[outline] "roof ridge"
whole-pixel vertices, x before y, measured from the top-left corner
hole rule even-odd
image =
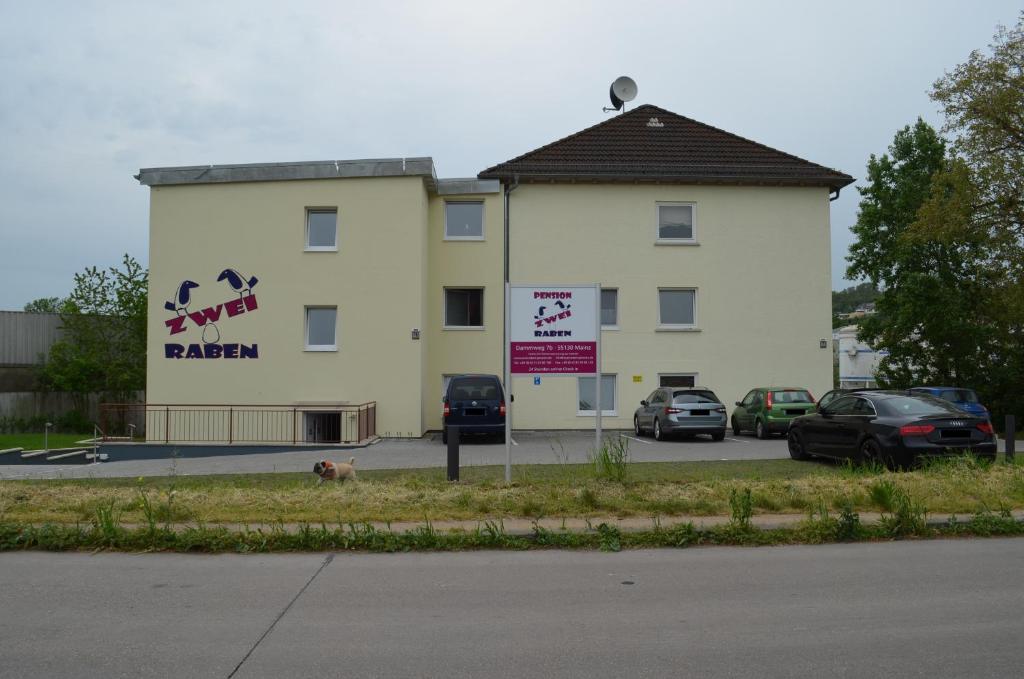
[[[552,176],[555,169],[562,169],[561,176],[587,175],[590,168],[620,166],[624,179],[634,175],[634,167],[694,169],[700,167],[723,169],[750,170],[774,168],[776,179],[812,179],[816,182],[824,182],[834,190],[853,182],[853,178],[837,170],[715,126],[652,104],[642,104],[633,109],[560,138],[481,171],[478,176],[484,178],[535,175],[539,178]],[[665,139],[664,145],[643,132],[641,121],[648,116],[660,118],[661,124],[647,127],[662,127],[668,121],[675,131]],[[700,179],[699,173],[680,172],[678,179]],[[623,154],[623,143],[630,149]]]
[[[651,104],[642,104],[632,110],[602,121],[583,129],[526,152],[521,155],[497,164],[482,171],[480,174],[492,171],[501,166],[519,161],[530,155],[540,152],[562,142],[568,141],[594,129],[611,123],[618,120],[623,117],[634,114],[638,111],[644,108],[651,108],[662,111],[665,110]]]

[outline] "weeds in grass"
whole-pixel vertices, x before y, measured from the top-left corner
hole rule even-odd
[[[923,503],[912,497],[905,490],[894,486],[889,514],[883,513],[880,521],[880,525],[890,537],[920,536],[926,534],[926,526],[927,514]]]
[[[597,531],[599,538],[599,547],[601,551],[610,552],[619,552],[622,548],[622,535],[619,529],[606,523],[602,523],[597,526]]]
[[[604,439],[599,449],[590,456],[597,478],[620,483],[626,483],[629,462],[630,460],[628,439],[617,436]]]
[[[895,508],[895,501],[900,489],[891,478],[884,478],[872,483],[869,487],[869,497],[871,502],[881,510],[887,512],[893,512]]]
[[[750,527],[750,520],[753,514],[753,506],[751,490],[745,487],[741,490],[733,488],[730,494],[729,501],[731,512],[730,522],[734,527],[739,528],[746,529]]]

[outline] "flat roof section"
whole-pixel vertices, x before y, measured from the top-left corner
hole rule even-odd
[[[424,176],[432,188],[436,181],[432,157],[414,157],[410,158],[399,158],[295,162],[189,166],[154,168],[142,168],[135,177],[142,185],[155,186],[299,180],[371,177]]]

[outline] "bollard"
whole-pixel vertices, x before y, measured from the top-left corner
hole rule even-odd
[[[447,426],[448,435],[447,452],[447,475],[448,481],[453,482],[459,481],[459,458],[460,430],[460,426]]]
[[[1013,462],[1015,453],[1015,440],[1016,424],[1014,415],[1007,415],[1005,421],[1004,438],[1005,436],[1005,458],[1007,462]]]

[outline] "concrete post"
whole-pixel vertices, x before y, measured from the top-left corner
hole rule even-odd
[[[460,430],[460,426],[447,426],[447,475],[448,481],[453,482],[459,481],[459,473],[460,469],[459,460]]]

